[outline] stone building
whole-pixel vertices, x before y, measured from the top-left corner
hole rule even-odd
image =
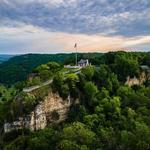
[[[78,62],[78,66],[83,67],[89,66],[90,64],[88,59],[84,59],[86,60],[82,59]]]

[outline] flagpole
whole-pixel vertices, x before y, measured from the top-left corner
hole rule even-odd
[[[76,67],[77,65],[77,44],[76,46]]]
[[[74,47],[76,51],[75,54],[75,64],[77,67],[77,60],[78,62],[77,57],[77,44],[76,42]]]

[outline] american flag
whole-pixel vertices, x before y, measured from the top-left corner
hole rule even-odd
[[[77,43],[75,43],[74,48],[77,48]]]

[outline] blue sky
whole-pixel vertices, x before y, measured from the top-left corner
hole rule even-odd
[[[23,0],[0,0],[0,53],[7,53],[16,54],[27,53],[49,53],[70,52],[74,51],[73,47],[74,43],[78,42],[78,48],[80,52],[95,52],[93,51],[102,52],[119,50],[138,51],[150,51],[150,0]]]

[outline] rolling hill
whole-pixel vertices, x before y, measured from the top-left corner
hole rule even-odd
[[[0,63],[1,63],[8,60],[12,57],[14,56],[12,55],[10,55],[0,54]]]
[[[16,83],[17,81],[21,81],[26,79],[27,75],[31,73],[33,69],[41,64],[48,63],[46,62],[53,61],[61,63],[74,63],[74,56],[76,56],[72,53],[70,54],[27,54],[13,57],[6,61],[0,64],[0,83],[9,85],[12,84]],[[103,54],[99,53],[80,53],[78,58],[88,58],[90,59],[101,56]]]

